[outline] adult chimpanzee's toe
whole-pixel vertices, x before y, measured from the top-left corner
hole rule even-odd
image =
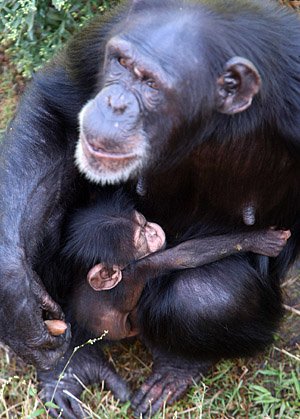
[[[148,417],[157,412],[164,403],[171,404],[182,396],[193,383],[197,382],[210,366],[210,363],[206,363],[194,365],[194,364],[182,359],[182,363],[172,360],[172,366],[168,359],[165,364],[160,361],[154,365],[154,369],[153,373],[145,382],[133,397],[131,401],[131,405],[137,416],[142,414]]]
[[[130,398],[130,392],[128,387],[126,383],[114,370],[108,363],[106,364],[102,371],[102,373],[105,385],[106,388],[110,390],[113,394],[115,398],[119,399],[121,402],[125,402],[129,400]]]
[[[134,396],[131,402],[132,407],[137,415],[143,414],[148,416],[157,412],[164,402],[171,404],[181,396],[188,388],[191,383],[192,385],[192,377],[188,377],[185,379],[176,379],[173,375],[168,373],[164,374],[158,374],[156,373],[151,376],[142,386],[138,392]]]

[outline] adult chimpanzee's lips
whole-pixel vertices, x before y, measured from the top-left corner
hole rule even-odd
[[[126,153],[111,151],[106,150],[105,147],[100,144],[99,141],[94,140],[94,141],[89,140],[89,142],[82,134],[81,139],[84,151],[93,156],[94,158],[98,159],[102,159],[123,160],[134,159],[136,158],[136,154],[132,153]]]

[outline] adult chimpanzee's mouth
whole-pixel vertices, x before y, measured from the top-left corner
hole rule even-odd
[[[96,140],[92,141],[88,140],[83,136],[81,136],[81,139],[84,152],[93,156],[94,158],[99,159],[106,159],[121,160],[134,159],[137,157],[135,153],[125,153],[113,151],[113,152],[106,149],[103,145],[99,144]]]

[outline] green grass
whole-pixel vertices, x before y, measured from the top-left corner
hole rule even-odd
[[[291,419],[300,418],[300,390],[299,386],[300,368],[300,360],[291,359],[288,355],[280,356],[272,349],[255,359],[246,361],[241,359],[234,362],[225,361],[217,365],[212,373],[201,383],[193,387],[185,397],[172,407],[165,408],[158,414],[156,418],[251,418],[280,418]],[[0,417],[15,418],[47,417],[44,406],[37,396],[36,381],[33,369],[17,362],[2,348],[0,355],[1,376],[0,381]],[[132,418],[129,404],[121,405],[113,398],[109,392],[103,391],[100,385],[85,390],[82,400],[87,409],[87,417],[94,418]],[[149,371],[143,364],[151,365],[146,353],[138,343],[128,350],[119,346],[117,353],[107,353],[118,367],[123,376],[132,375],[131,385],[148,375]],[[133,350],[137,355],[132,358]]]

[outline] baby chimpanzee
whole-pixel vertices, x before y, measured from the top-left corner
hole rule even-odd
[[[76,212],[72,217],[67,229],[67,237],[63,252],[76,267],[76,272],[69,302],[71,317],[75,319],[78,325],[98,336],[108,329],[108,339],[117,340],[138,334],[138,328],[136,312],[139,299],[147,281],[169,272],[200,266],[239,252],[249,251],[269,256],[277,256],[282,249],[290,235],[290,231],[278,231],[271,229],[221,236],[214,236],[194,239],[198,253],[183,252],[188,241],[170,249],[162,250],[165,246],[165,233],[158,224],[148,222],[142,214],[136,211],[133,203],[121,189],[116,192],[100,196],[93,204]],[[135,270],[140,266],[141,275],[133,278],[128,275],[122,276],[122,270],[131,263],[135,263]],[[143,268],[151,261],[152,273],[145,277]]]
[[[136,325],[133,325],[133,313],[145,284],[142,280],[140,284],[133,284],[129,281],[122,281],[122,270],[128,263],[144,257],[165,247],[165,234],[161,227],[155,223],[148,222],[143,215],[135,210],[132,202],[125,193],[120,190],[112,194],[102,194],[95,203],[86,208],[77,211],[70,221],[67,231],[67,240],[62,253],[78,266],[79,271],[75,278],[69,304],[72,315],[80,326],[99,336],[107,329],[109,339],[117,340],[137,334]]]

